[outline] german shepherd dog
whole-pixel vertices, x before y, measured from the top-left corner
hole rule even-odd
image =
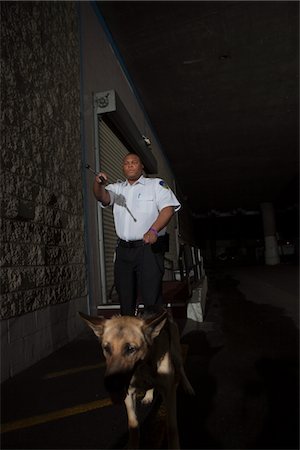
[[[91,328],[99,339],[106,362],[106,368],[104,383],[113,403],[125,402],[128,419],[129,440],[128,447],[132,449],[139,449],[139,425],[136,410],[136,394],[141,391],[145,394],[142,403],[146,404],[152,401],[154,387],[160,392],[166,408],[167,422],[168,447],[174,449],[180,449],[177,422],[176,397],[177,386],[180,381],[185,391],[194,395],[193,389],[184,371],[181,353],[179,330],[167,310],[161,307],[152,307],[145,310],[143,314],[136,316],[114,316],[108,319],[101,317],[92,317],[79,313]]]

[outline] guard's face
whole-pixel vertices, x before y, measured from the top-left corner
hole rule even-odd
[[[144,167],[140,160],[138,156],[134,154],[130,154],[125,157],[123,161],[123,172],[127,180],[131,181],[135,181],[139,179],[142,174],[143,169]]]

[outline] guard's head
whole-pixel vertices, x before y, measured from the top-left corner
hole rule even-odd
[[[129,182],[134,182],[138,180],[142,174],[143,172],[144,167],[139,156],[138,155],[133,153],[129,153],[124,157],[123,162],[123,171],[124,175]]]

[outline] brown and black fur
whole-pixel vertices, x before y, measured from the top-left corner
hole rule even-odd
[[[186,376],[183,365],[178,327],[164,308],[158,310],[135,317],[131,316],[114,316],[109,319],[88,316],[80,312],[81,316],[93,330],[101,344],[106,363],[106,369],[104,382],[112,401],[116,403],[125,402],[128,417],[129,439],[129,448],[135,449],[139,447],[139,425],[136,413],[136,394],[141,391],[145,393],[142,403],[150,403],[153,398],[153,390],[157,389],[161,394],[166,407],[167,417],[168,448],[180,449],[177,424],[176,399],[176,392],[179,381],[188,393],[193,394],[193,389]]]

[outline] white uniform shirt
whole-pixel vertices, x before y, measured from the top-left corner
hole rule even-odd
[[[146,233],[157,218],[159,213],[164,207],[173,206],[177,212],[180,209],[181,205],[172,191],[164,181],[158,178],[146,178],[142,175],[133,185],[127,181],[115,183],[107,185],[105,189],[109,192],[111,200],[110,206],[113,206],[113,210],[116,233],[119,238],[127,241],[138,240],[142,239],[144,234]],[[159,231],[159,235],[164,235],[166,231],[166,227]]]

